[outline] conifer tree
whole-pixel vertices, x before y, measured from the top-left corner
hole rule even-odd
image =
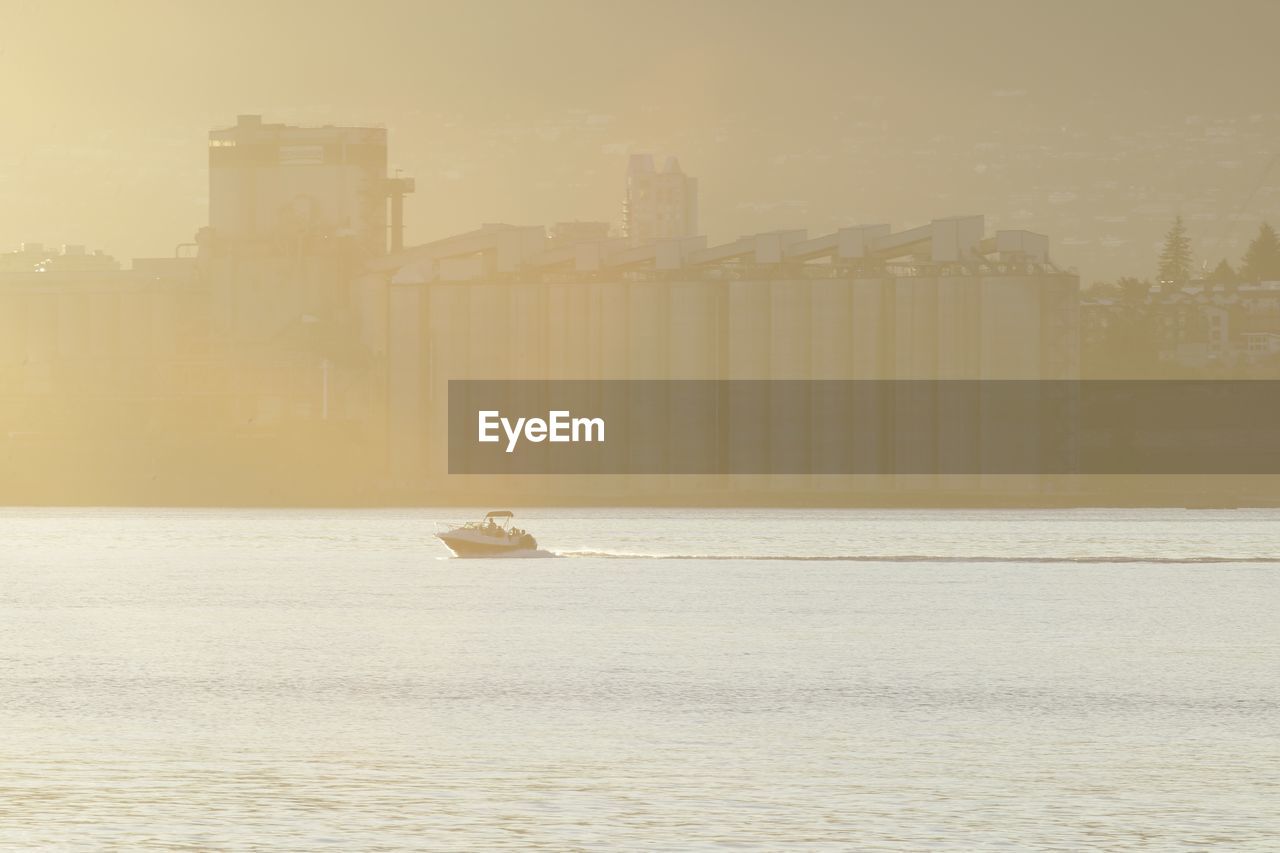
[[[1192,258],[1191,245],[1181,216],[1178,216],[1166,235],[1164,246],[1159,259],[1158,276],[1160,283],[1184,284],[1192,277]]]
[[[1280,280],[1280,241],[1275,230],[1265,221],[1261,226],[1258,234],[1248,247],[1241,264],[1241,279],[1252,282]]]
[[[1236,272],[1226,259],[1222,259],[1210,274],[1208,280],[1215,284],[1222,284],[1227,285],[1236,284],[1239,280]]]

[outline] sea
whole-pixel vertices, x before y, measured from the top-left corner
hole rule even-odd
[[[464,510],[0,509],[0,850],[861,850],[1280,850],[1280,512],[1272,510],[874,510],[518,509],[516,522],[538,536],[540,552],[519,558],[455,559],[433,536],[436,522],[477,518],[487,507]]]

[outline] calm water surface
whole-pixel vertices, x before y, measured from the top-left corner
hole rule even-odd
[[[1280,849],[1280,513],[1259,511],[869,512],[570,510],[520,513],[554,558],[457,560],[429,538],[435,520],[473,515],[438,511],[279,511],[0,510],[0,849],[703,849]]]

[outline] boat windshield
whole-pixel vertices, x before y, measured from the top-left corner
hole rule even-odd
[[[505,514],[489,513],[483,520],[479,521],[468,522],[462,526],[466,528],[492,533],[499,532],[505,533],[509,530],[512,518],[512,514]]]

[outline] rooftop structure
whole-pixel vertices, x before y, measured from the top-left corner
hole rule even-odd
[[[628,239],[594,239],[556,243],[548,240],[544,227],[489,224],[477,230],[417,246],[371,261],[371,269],[396,271],[397,281],[429,281],[442,276],[457,280],[507,274],[679,271],[683,275],[774,275],[781,266],[803,275],[892,274],[899,276],[950,274],[1024,274],[1057,271],[1050,261],[1048,236],[1024,230],[1001,230],[987,237],[983,215],[942,218],[914,228],[894,232],[889,225],[854,226],[811,238],[806,230],[785,230],[749,235],[711,247],[704,236],[670,237],[638,242]]]
[[[610,223],[601,221],[569,221],[567,222],[557,222],[548,229],[549,246],[554,247],[605,240],[609,238]]]

